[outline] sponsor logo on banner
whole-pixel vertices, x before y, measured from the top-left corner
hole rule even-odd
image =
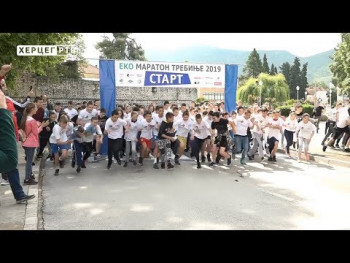
[[[128,72],[127,77],[134,77],[134,74],[129,74]]]
[[[132,81],[131,79],[127,82],[132,83],[133,83],[133,79]]]
[[[196,76],[196,77],[193,78],[195,79],[202,79],[202,77],[200,77]]]
[[[214,86],[218,86],[222,85],[222,82],[214,82]]]
[[[137,83],[140,84],[142,83],[142,80],[140,79],[138,79]]]
[[[123,83],[123,79],[120,79],[119,82],[122,83]]]
[[[158,72],[146,71],[144,85],[147,86],[168,85],[187,85],[191,84],[190,77],[189,79],[189,74],[183,73],[162,72]]]
[[[137,74],[137,78],[138,76],[139,78],[142,77],[142,74]]]

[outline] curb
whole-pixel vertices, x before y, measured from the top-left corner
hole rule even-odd
[[[23,230],[37,230],[38,226],[38,197],[39,199],[38,192],[38,183],[37,185],[33,185],[28,187],[28,191],[27,194],[30,195],[35,194],[35,198],[31,201],[27,203],[26,207],[25,216],[25,221]],[[40,169],[37,164],[36,165],[33,169],[33,173],[37,174],[39,177]]]
[[[341,166],[345,167],[349,167],[350,163],[345,161],[333,159],[331,158],[315,156],[311,153],[310,154],[310,160],[315,162],[329,165]],[[291,155],[296,158],[297,158],[298,154],[294,149],[290,149]],[[284,154],[285,152],[284,150],[279,148],[276,152]]]

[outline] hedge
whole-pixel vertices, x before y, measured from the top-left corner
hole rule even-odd
[[[292,105],[289,105],[285,106],[281,106],[277,108],[280,109],[282,117],[283,116],[288,117],[290,112],[290,107],[291,109]],[[311,115],[310,116],[312,115],[314,108],[314,106],[309,104],[304,104],[302,105],[303,109],[303,113],[307,113]]]

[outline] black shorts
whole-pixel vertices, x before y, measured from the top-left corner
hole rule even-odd
[[[341,128],[336,127],[335,130],[335,134],[333,138],[334,140],[338,139],[338,138],[343,132],[346,133],[350,135],[350,126],[345,126],[347,127]]]
[[[272,137],[268,139],[268,144],[270,145],[274,145],[276,141],[279,142],[279,140],[278,140],[274,137]]]
[[[227,138],[226,136],[222,136],[220,141],[219,142],[218,137],[215,137],[215,139],[214,144],[215,144],[219,147],[223,147],[227,148],[228,144],[227,142]]]

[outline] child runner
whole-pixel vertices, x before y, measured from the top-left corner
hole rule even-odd
[[[298,123],[296,130],[299,145],[298,154],[298,162],[301,162],[301,154],[304,146],[305,159],[308,163],[309,159],[309,156],[308,151],[310,142],[312,138],[316,131],[316,126],[310,122],[310,117],[308,113],[304,113],[306,114],[303,114],[303,119],[302,121]]]

